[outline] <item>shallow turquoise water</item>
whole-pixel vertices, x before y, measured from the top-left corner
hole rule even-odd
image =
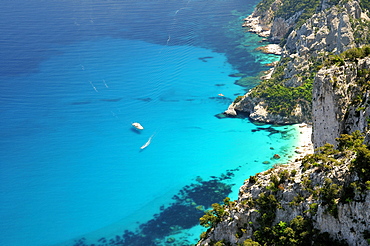
[[[232,185],[229,197],[236,199],[238,190],[244,179],[273,165],[288,160],[296,141],[297,132],[294,127],[256,126],[247,119],[219,119],[214,116],[225,110],[236,96],[244,94],[246,89],[234,84],[235,78],[228,75],[239,72],[229,61],[225,54],[210,49],[197,47],[190,40],[178,46],[164,41],[162,45],[142,40],[112,37],[100,34],[87,40],[75,40],[71,42],[54,43],[46,49],[50,53],[41,59],[37,67],[14,75],[4,70],[0,80],[2,121],[0,125],[1,200],[0,217],[1,245],[49,245],[83,237],[94,240],[101,236],[112,237],[125,230],[133,230],[160,212],[160,206],[169,207],[173,202],[172,197],[189,184],[225,177],[222,182]],[[136,131],[130,124],[134,122],[140,122],[144,127],[144,131]],[[139,149],[152,136],[151,144],[143,150]],[[193,244],[198,236],[195,230],[189,239]],[[277,161],[271,159],[275,153],[283,157]]]

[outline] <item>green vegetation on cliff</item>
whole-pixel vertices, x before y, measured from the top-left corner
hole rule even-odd
[[[267,11],[271,6],[271,4],[275,2],[275,0],[263,0],[257,4],[256,9],[262,12]]]
[[[290,58],[282,58],[272,75],[271,79],[261,81],[261,83],[251,90],[250,95],[251,97],[263,99],[267,106],[267,111],[272,114],[277,114],[283,116],[289,116],[296,108],[298,104],[303,105],[310,105],[312,101],[312,91],[314,78],[318,70],[324,66],[329,66],[333,65],[342,66],[347,62],[355,62],[370,55],[370,46],[364,46],[362,47],[349,49],[340,54],[330,55],[325,59],[311,58],[310,70],[305,72],[306,73],[295,75],[300,82],[300,86],[288,86],[284,83],[290,78],[285,78],[285,70],[291,60]],[[369,77],[370,79],[370,71],[367,69],[362,69],[358,71],[356,80],[359,86],[363,87],[360,91],[370,88]]]
[[[231,202],[227,197],[224,201],[224,205],[217,204],[213,205],[213,210],[207,212],[200,220],[202,225],[210,229],[201,236],[205,238],[212,228],[223,222],[232,223],[234,210],[239,218],[241,211],[256,211],[249,217],[237,220],[244,222],[237,224],[235,238],[242,240],[233,243],[222,240],[209,245],[240,245],[244,246],[251,245],[290,245],[294,246],[315,245],[348,245],[347,241],[332,239],[328,233],[320,231],[315,227],[318,210],[322,213],[338,218],[339,204],[347,204],[353,202],[363,202],[364,197],[370,189],[370,148],[363,143],[364,135],[358,131],[351,134],[344,134],[337,138],[338,146],[336,150],[333,145],[327,144],[317,149],[315,153],[302,158],[302,172],[277,167],[249,178],[249,183],[241,192],[255,192],[258,186],[261,192],[254,196],[239,197],[239,202]],[[282,216],[283,211],[287,210],[287,205],[298,214],[294,217]],[[358,233],[366,240],[370,237],[370,232],[366,230]],[[294,191],[298,195],[289,202],[287,194]],[[355,223],[368,223],[354,220]],[[266,178],[270,181],[266,186]],[[289,187],[295,187],[291,191]],[[296,178],[300,179],[298,183]]]
[[[304,22],[314,14],[316,13],[317,9],[320,4],[320,0],[283,0],[281,6],[277,12],[275,17],[280,17],[286,19],[292,18],[295,14],[299,14],[299,16],[296,22],[296,27],[297,27],[301,26]]]
[[[370,21],[365,19],[353,19],[353,18],[350,20],[353,31],[353,33],[355,40],[356,44],[361,45],[370,43]]]
[[[273,13],[273,17],[287,19],[294,17],[296,18],[296,23],[295,27],[299,27],[308,19],[318,11],[320,6],[321,2],[320,0],[282,0],[281,3],[276,6],[277,10]],[[257,5],[256,9],[261,12],[265,12],[271,7],[275,0],[263,0]],[[326,4],[334,5],[338,4],[340,0],[329,0]],[[368,0],[362,0],[364,6],[369,5]]]
[[[267,111],[274,114],[278,114],[282,116],[288,116],[296,107],[299,102],[303,102],[310,103],[312,99],[312,90],[313,80],[306,80],[305,83],[300,86],[296,87],[287,87],[283,85],[270,80],[266,80],[259,85],[251,94],[251,96],[264,98],[268,106]]]
[[[360,0],[360,6],[364,9],[368,11],[370,11],[370,0]]]
[[[332,240],[327,233],[320,233],[315,229],[313,228],[312,221],[302,216],[298,216],[288,222],[281,221],[275,225],[271,227],[264,227],[254,233],[255,241],[249,239],[248,243],[254,242],[258,245],[264,245],[287,246],[309,246],[313,245],[322,246],[333,244],[338,246],[347,245],[346,243],[341,242]]]
[[[356,62],[357,62],[358,59],[362,59],[370,55],[370,46],[364,46],[360,48],[355,48],[349,49],[337,55],[331,55],[324,61],[323,65],[325,66],[336,65],[341,66],[345,64],[345,61]]]
[[[303,115],[309,115],[311,112],[312,91],[314,78],[318,70],[324,66],[331,64],[342,66],[347,62],[355,62],[360,59],[369,55],[370,50],[369,45],[362,48],[349,49],[341,54],[331,54],[323,49],[323,52],[313,51],[312,57],[306,54],[308,58],[304,60],[300,57],[286,56],[279,61],[272,74],[271,79],[262,81],[259,85],[252,89],[249,97],[261,99],[256,102],[263,102],[267,112],[273,115],[279,115],[284,117],[295,116],[299,105]],[[271,19],[282,18],[286,20],[290,18],[294,21],[293,29],[297,30],[305,22],[316,13],[321,12],[321,0],[297,0],[299,1],[287,0],[276,1],[270,0],[262,0],[256,7],[258,13],[271,15]],[[350,23],[351,23],[354,45],[358,47],[369,44],[370,40],[370,21],[364,18],[357,19],[350,17]],[[368,81],[370,72],[366,70],[360,70],[358,76],[358,83],[364,85],[370,84]],[[340,7],[349,1],[329,0],[324,3],[330,6],[338,5],[339,9],[330,13],[334,16],[338,11],[346,11]],[[370,0],[359,0],[362,10],[369,14]],[[317,27],[312,29],[314,35],[323,35],[324,31],[323,27],[320,33],[316,34]],[[293,42],[290,42],[289,46],[293,46]],[[309,50],[314,47],[307,47]],[[307,65],[301,66],[304,62]],[[349,6],[358,6],[353,4]],[[293,61],[298,60],[299,62]]]
[[[284,70],[290,60],[289,57],[281,60],[279,64],[276,68],[271,78],[263,81],[257,86],[251,90],[250,95],[252,97],[258,98],[262,98],[267,105],[267,112],[274,114],[278,114],[282,116],[287,116],[291,114],[293,110],[295,110],[298,104],[303,105],[310,105],[312,100],[312,93],[313,79],[316,71],[308,72],[300,76],[301,85],[297,86],[287,86],[283,83],[287,80],[284,76]]]
[[[355,106],[357,112],[362,111],[366,109],[367,105],[364,95],[366,95],[368,90],[370,90],[370,69],[363,65],[358,65],[361,64],[360,60],[370,56],[370,46],[364,46],[360,48],[355,48],[349,49],[340,54],[336,55],[330,55],[322,64],[327,67],[334,66],[338,66],[342,69],[347,66],[351,66],[356,69],[356,73],[353,77],[353,81],[356,85],[356,90],[351,90],[353,91],[352,102],[352,106]],[[332,77],[333,85],[337,87],[338,78],[335,76]]]

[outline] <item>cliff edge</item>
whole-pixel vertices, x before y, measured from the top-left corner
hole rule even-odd
[[[299,7],[292,7],[290,1],[272,1],[264,0],[257,6],[255,11],[245,21],[245,25],[251,31],[268,38],[272,42],[279,42],[282,47],[281,59],[271,72],[259,85],[252,89],[245,95],[236,99],[225,112],[226,115],[235,116],[240,113],[247,114],[253,121],[278,124],[312,123],[312,116],[313,84],[324,60],[330,55],[339,54],[349,49],[368,44],[370,39],[370,22],[367,14],[368,10],[362,8],[359,1],[344,1],[337,3],[339,1],[309,1],[310,6],[305,8],[302,4],[296,3]]]
[[[215,204],[200,220],[201,224],[209,228],[201,237],[198,245],[339,245],[368,245],[370,238],[370,177],[369,173],[370,153],[366,146],[362,144],[363,137],[358,131],[351,135],[343,135],[337,140],[340,142],[339,149],[335,149],[333,145],[327,144],[319,149],[315,154],[308,155],[288,165],[282,165],[250,177],[240,189],[238,201],[231,201],[226,198],[223,205]]]
[[[263,0],[246,20],[244,25],[254,32],[267,38],[272,42],[280,42],[283,51],[279,62],[260,84],[243,96],[237,97],[224,113],[233,116],[246,112],[253,121],[269,123],[284,124],[307,122],[313,125],[312,141],[316,151],[287,165],[282,165],[250,177],[240,189],[237,201],[226,198],[223,205],[214,204],[199,221],[208,231],[202,234],[198,245],[370,245],[370,136],[369,132],[370,114],[370,21],[368,17],[370,5],[367,1],[317,1]]]

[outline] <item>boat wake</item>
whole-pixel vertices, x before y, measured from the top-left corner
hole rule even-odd
[[[139,148],[142,150],[149,146],[154,135],[155,134],[151,135],[146,143],[142,146]]]

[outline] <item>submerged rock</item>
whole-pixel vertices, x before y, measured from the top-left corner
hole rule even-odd
[[[280,159],[281,158],[280,155],[276,154],[274,154],[273,159]]]

